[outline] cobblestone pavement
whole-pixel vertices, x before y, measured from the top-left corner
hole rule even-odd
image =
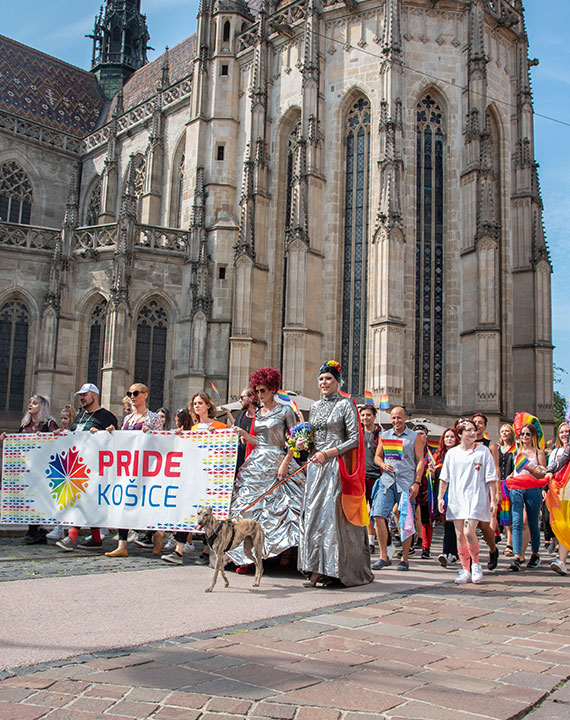
[[[364,601],[347,602],[348,594],[340,590],[308,590],[323,597],[321,609],[147,644],[135,648],[92,654],[43,665],[16,669],[0,674],[0,718],[8,720],[116,720],[130,718],[154,720],[227,720],[239,718],[287,720],[349,720],[415,718],[422,720],[465,720],[476,718],[554,720],[570,718],[570,578],[555,576],[545,565],[513,575],[504,570],[486,575],[484,584],[456,587],[451,581],[455,574],[435,576],[433,584],[401,593],[394,584],[384,595]],[[226,601],[244,600],[229,589]],[[386,572],[399,576],[392,568],[376,574],[377,580]],[[38,552],[48,554],[49,548],[39,546]],[[333,595],[337,604],[327,607]]]

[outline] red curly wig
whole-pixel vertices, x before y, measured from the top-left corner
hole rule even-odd
[[[265,385],[270,392],[275,393],[281,387],[281,373],[276,368],[270,367],[265,367],[255,371],[250,375],[249,382],[250,387],[254,390],[259,385]]]

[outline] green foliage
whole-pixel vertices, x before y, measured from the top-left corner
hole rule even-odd
[[[567,402],[563,395],[558,391],[554,389],[554,421],[556,427],[565,420],[567,409]]]

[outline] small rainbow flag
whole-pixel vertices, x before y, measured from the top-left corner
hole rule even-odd
[[[391,438],[385,438],[387,439],[382,439],[382,443],[384,451],[384,458],[387,460],[402,460],[403,450],[403,440]]]
[[[487,431],[486,430],[483,434],[483,438],[489,440],[489,435]]]
[[[294,400],[291,400],[291,406],[295,413],[298,415],[300,411],[299,412],[299,408],[297,404]]]
[[[216,396],[219,401],[221,402],[221,398],[218,390],[214,383],[210,381],[209,383],[212,390]]]
[[[380,409],[384,410],[388,410],[390,408],[389,397],[387,393],[382,393],[380,396],[380,401],[379,405]]]
[[[430,440],[428,439],[427,447],[430,452],[433,453],[439,450],[439,443],[438,441]],[[432,457],[432,461],[433,463],[433,459]]]
[[[516,454],[517,450],[516,442],[515,444],[514,442],[510,448],[509,448],[507,452],[512,454]]]
[[[516,456],[515,461],[515,472],[520,473],[529,462],[529,459],[523,454],[519,454]]]
[[[344,392],[341,390],[338,391],[340,396],[346,398],[350,398],[352,397],[351,394]]]
[[[375,406],[374,400],[371,392],[367,390],[364,391],[365,404],[368,405]]]
[[[283,403],[285,403],[291,405],[292,401],[291,402],[291,398],[285,391],[281,390],[277,390],[276,397]]]

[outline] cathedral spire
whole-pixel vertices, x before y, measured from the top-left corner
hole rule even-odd
[[[141,0],[106,0],[105,6],[96,17],[93,32],[89,37],[93,40],[92,72],[96,74],[106,97],[112,98],[134,72],[147,63],[147,54],[149,35],[145,17],[140,10]]]

